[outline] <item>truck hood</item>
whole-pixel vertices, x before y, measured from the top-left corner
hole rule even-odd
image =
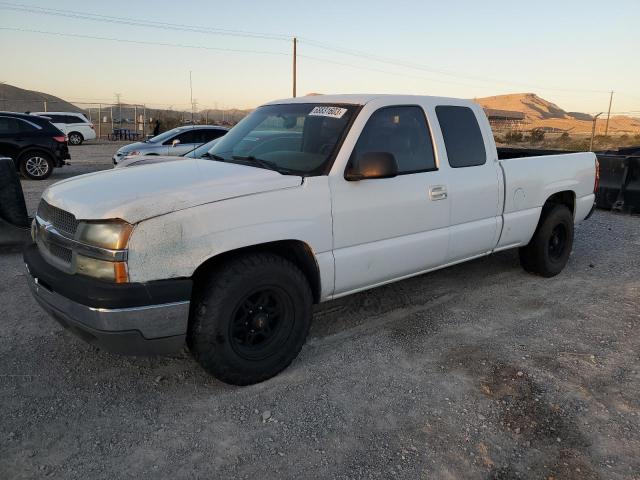
[[[43,194],[43,199],[50,204],[74,214],[77,219],[105,219],[120,218],[133,224],[145,219],[208,203],[275,190],[300,186],[303,180],[300,176],[284,175],[274,171],[248,166],[208,160],[183,158],[177,161],[91,173],[59,182],[49,187]]]
[[[160,163],[185,159],[185,157],[181,156],[171,156],[149,155],[136,155],[125,157],[118,162],[113,168],[123,168],[127,167],[149,165],[157,163]]]

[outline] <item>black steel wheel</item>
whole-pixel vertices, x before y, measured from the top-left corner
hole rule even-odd
[[[548,254],[551,260],[556,261],[562,258],[564,254],[566,249],[567,237],[567,228],[563,223],[559,223],[552,229],[551,234],[549,238],[548,245]]]
[[[239,356],[251,360],[261,360],[271,352],[276,351],[286,340],[293,323],[293,301],[286,292],[278,287],[261,287],[247,295],[240,301],[232,316],[232,320],[229,325],[229,336],[232,347]]]
[[[520,261],[525,270],[547,277],[555,276],[562,271],[568,261],[572,249],[574,233],[573,222],[573,215],[566,205],[555,205],[543,210],[543,216],[530,243],[519,250]]]
[[[206,274],[196,278],[187,338],[188,345],[194,357],[206,371],[224,382],[237,385],[246,385],[261,382],[279,373],[289,365],[300,351],[308,333],[312,315],[312,294],[307,279],[295,264],[279,256],[268,253],[252,253],[228,261]]]

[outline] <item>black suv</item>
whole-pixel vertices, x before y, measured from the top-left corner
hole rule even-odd
[[[37,180],[43,180],[50,176],[54,167],[60,167],[65,164],[65,160],[70,158],[65,134],[51,124],[48,119],[31,115],[9,112],[0,112],[0,157],[11,157],[17,168],[24,177]]]

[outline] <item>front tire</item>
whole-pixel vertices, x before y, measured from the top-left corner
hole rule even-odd
[[[54,163],[50,155],[46,153],[37,151],[28,152],[20,156],[19,161],[19,168],[22,176],[29,179],[36,180],[43,180],[49,177],[53,171]]]
[[[569,209],[564,205],[556,205],[546,212],[530,243],[525,247],[519,248],[519,254],[521,265],[526,271],[546,277],[552,277],[560,273],[564,268],[569,258],[572,248],[574,236],[574,228],[573,217]]]
[[[74,145],[75,146],[80,145],[83,143],[84,139],[83,135],[78,132],[70,132],[68,136],[68,141],[70,145]]]
[[[192,354],[205,370],[223,382],[236,385],[246,385],[258,383],[274,376],[286,368],[298,354],[308,334],[312,315],[312,293],[305,276],[297,266],[282,257],[267,253],[256,253],[231,260],[215,270],[196,289],[193,300],[187,342]]]

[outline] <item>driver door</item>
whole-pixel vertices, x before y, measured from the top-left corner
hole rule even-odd
[[[366,123],[352,153],[350,163],[367,152],[387,152],[393,154],[398,165],[398,176],[391,178],[369,179],[357,181],[348,181],[342,177],[335,178],[332,197],[334,229],[335,296],[382,284],[445,264],[449,239],[448,234],[450,206],[444,172],[437,165],[427,119],[422,107],[414,105],[399,105],[376,110]]]

